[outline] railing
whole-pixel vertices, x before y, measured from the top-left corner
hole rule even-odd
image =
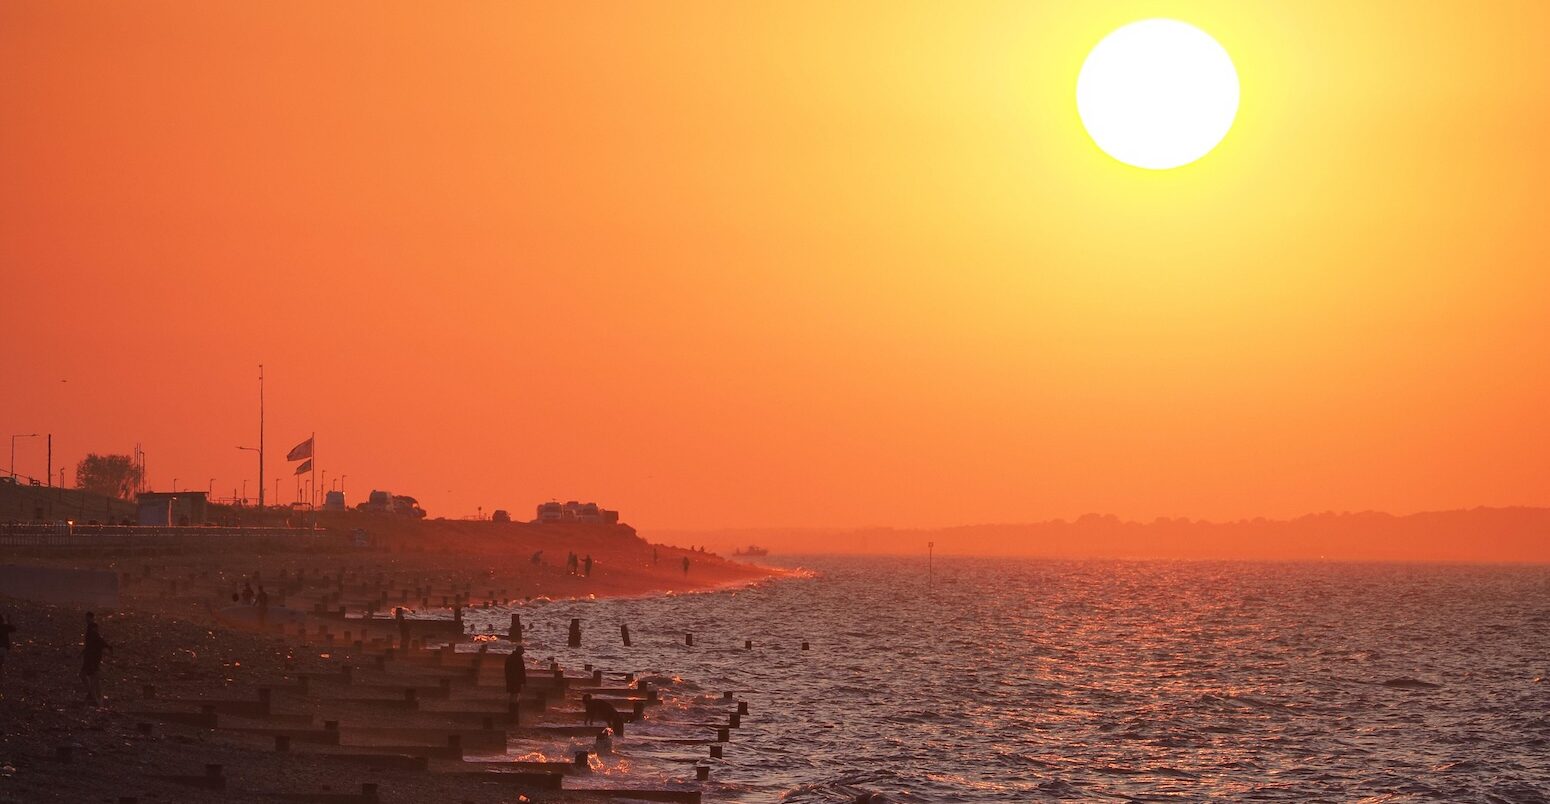
[[[182,527],[155,526],[84,525],[61,523],[0,524],[0,546],[79,547],[192,545],[230,539],[251,539],[272,537],[295,538],[316,538],[325,532],[309,528],[192,526]]]

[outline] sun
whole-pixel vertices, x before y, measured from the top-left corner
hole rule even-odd
[[[1087,56],[1076,82],[1077,110],[1086,129],[1100,149],[1121,162],[1146,169],[1163,170],[1188,165],[1215,149],[1232,127],[1239,104],[1239,78],[1230,56],[1212,36],[1189,24],[1169,19],[1149,19],[1122,26],[1101,40]]]

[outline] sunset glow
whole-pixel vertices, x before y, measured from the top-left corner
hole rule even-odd
[[[272,450],[318,432],[322,468],[347,475],[352,501],[374,487],[414,492],[432,513],[456,516],[553,498],[609,500],[642,527],[948,525],[1082,516],[1292,517],[1328,510],[1414,511],[1545,502],[1550,375],[1527,368],[1550,361],[1550,236],[1540,222],[1550,55],[1540,41],[1550,7],[1526,2],[1486,18],[1463,5],[1300,3],[926,4],[461,5],[434,15],[417,5],[253,3],[227,14],[197,2],[138,5],[23,2],[0,7],[0,105],[15,111],[0,128],[0,302],[10,337],[29,345],[4,361],[0,417],[18,433],[54,432],[55,470],[92,450],[146,448],[157,486],[212,477],[223,492],[258,483],[252,455],[231,448],[256,441],[256,364],[267,365]],[[1189,21],[1228,51],[1244,84],[1234,129],[1210,155],[1176,171],[1138,171],[1095,148],[1072,98],[1093,46],[1125,25],[1162,15]],[[17,442],[17,465],[40,477],[47,462],[41,437]]]

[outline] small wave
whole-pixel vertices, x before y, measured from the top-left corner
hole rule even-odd
[[[1419,690],[1424,689],[1436,689],[1442,686],[1437,683],[1429,682],[1410,677],[1399,677],[1382,682],[1383,686],[1394,688]]]

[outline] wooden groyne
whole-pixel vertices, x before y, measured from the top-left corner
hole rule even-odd
[[[712,709],[725,719],[673,725],[691,756],[682,779],[643,786],[593,772],[601,763],[597,754],[636,740],[636,725],[651,720],[668,692],[641,681],[632,672],[524,658],[526,681],[517,694],[507,692],[507,657],[522,643],[521,618],[515,613],[507,633],[467,634],[462,611],[515,603],[507,588],[481,588],[476,577],[379,570],[286,571],[262,579],[269,605],[231,604],[228,596],[247,579],[212,568],[147,564],[120,577],[126,601],[175,607],[195,602],[222,601],[210,613],[228,630],[281,638],[296,650],[326,657],[321,668],[293,669],[255,685],[214,694],[186,694],[176,682],[145,685],[128,709],[142,733],[202,735],[262,752],[323,759],[344,766],[424,775],[449,782],[476,780],[536,800],[633,799],[695,803],[749,706],[728,693]],[[157,781],[284,800],[373,802],[397,799],[390,779],[364,783],[359,791],[265,789],[231,777],[218,765],[195,765],[185,774],[159,774]],[[394,618],[399,606],[418,608],[420,617]],[[580,643],[580,624],[572,622],[568,641]],[[424,618],[425,609],[436,609],[437,618]],[[511,758],[539,754],[542,760]]]

